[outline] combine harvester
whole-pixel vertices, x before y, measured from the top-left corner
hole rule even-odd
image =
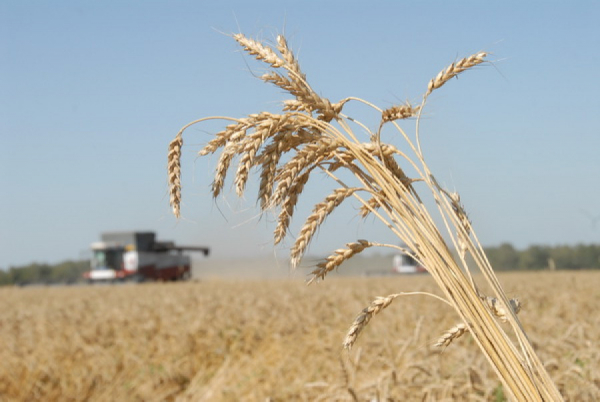
[[[428,271],[409,255],[399,253],[394,255],[392,261],[391,268],[388,266],[384,268],[377,269],[371,269],[365,272],[365,275],[370,276],[389,276],[415,274],[420,274],[425,273]],[[383,262],[375,260],[377,265],[382,266]],[[389,264],[389,259],[386,258],[384,263]]]
[[[135,281],[155,280],[168,281],[185,280],[191,278],[191,261],[188,255],[183,254],[184,251],[198,251],[208,256],[210,250],[206,247],[182,246],[176,246],[173,242],[155,241],[155,232],[114,232],[101,234],[102,241],[93,243],[91,247],[93,254],[91,261],[91,270],[83,274],[85,279],[90,283],[99,282],[109,282],[130,280]]]
[[[404,254],[398,254],[394,256],[393,263],[393,272],[399,274],[411,274],[424,273],[428,271],[422,266],[414,259],[408,255]]]

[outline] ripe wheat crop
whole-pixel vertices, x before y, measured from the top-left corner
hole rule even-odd
[[[198,282],[113,286],[0,288],[0,401],[260,401],[438,401],[442,400],[501,401],[508,394],[472,338],[467,333],[442,350],[435,346],[441,328],[450,328],[456,323],[450,305],[430,302],[423,294],[398,298],[369,323],[350,354],[340,350],[339,343],[348,329],[349,319],[374,295],[406,291],[441,294],[431,276],[381,278],[341,277],[343,270],[327,279],[326,286],[307,286],[300,280],[205,280]],[[539,272],[498,275],[507,289],[527,300],[520,315],[534,345],[566,401],[600,401],[600,313],[599,272]],[[249,268],[240,263],[239,271]]]
[[[285,38],[280,35],[272,46],[246,37],[240,33],[232,36],[247,53],[266,65],[269,70],[259,78],[289,93],[292,98],[284,101],[281,113],[262,112],[241,118],[225,117],[206,117],[183,126],[169,146],[168,165],[170,200],[175,215],[180,216],[181,186],[181,152],[184,131],[191,126],[209,120],[222,119],[229,124],[200,150],[199,156],[219,153],[212,188],[213,197],[221,196],[230,173],[235,192],[242,197],[251,173],[257,171],[261,182],[257,201],[263,211],[276,211],[277,221],[273,240],[277,244],[287,237],[299,197],[308,181],[320,172],[338,186],[317,203],[294,238],[290,251],[290,263],[293,268],[298,266],[319,228],[341,204],[353,201],[359,203],[361,216],[373,215],[390,229],[406,247],[360,240],[336,251],[315,268],[311,282],[325,278],[330,271],[368,247],[376,246],[394,248],[420,262],[434,279],[443,295],[436,297],[454,308],[458,325],[444,333],[438,344],[447,346],[458,336],[468,332],[501,380],[508,395],[517,400],[561,400],[561,395],[534,350],[517,315],[521,303],[508,298],[481,248],[458,194],[449,192],[439,185],[424,158],[420,140],[419,122],[429,96],[456,76],[485,63],[487,54],[480,52],[461,59],[442,70],[428,83],[420,105],[402,104],[382,109],[362,99],[350,97],[334,102],[320,95],[312,87]],[[358,335],[374,316],[404,293],[395,293],[378,298],[356,318],[343,344],[349,349],[356,343]],[[379,118],[379,124],[372,128],[343,112],[349,102],[361,103]],[[395,131],[397,144],[383,143],[382,135],[388,131]],[[409,135],[401,125],[412,117],[416,123],[413,135]],[[491,292],[491,296],[482,293],[483,285],[474,279],[474,272],[483,274],[479,278]],[[499,321],[508,323],[516,342],[512,340]]]

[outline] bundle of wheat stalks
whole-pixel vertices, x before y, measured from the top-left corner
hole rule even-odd
[[[279,35],[273,47],[239,34],[232,37],[251,55],[271,67],[260,79],[287,91],[294,98],[283,101],[283,111],[279,114],[264,112],[237,119],[228,117],[207,117],[192,122],[183,127],[169,146],[168,163],[170,201],[174,214],[179,218],[181,197],[180,162],[184,131],[192,125],[208,120],[219,119],[231,122],[198,152],[201,157],[221,150],[212,187],[213,198],[221,194],[228,171],[235,171],[233,183],[237,194],[242,197],[251,169],[261,173],[258,199],[261,210],[276,211],[277,220],[274,236],[275,245],[285,239],[299,197],[313,172],[322,172],[338,184],[337,188],[316,205],[297,235],[291,248],[291,267],[298,265],[317,230],[334,209],[350,198],[359,200],[361,217],[373,215],[384,223],[406,247],[361,240],[339,249],[315,267],[310,282],[321,279],[344,262],[367,248],[377,246],[397,248],[423,265],[435,280],[445,296],[442,300],[454,308],[461,320],[458,325],[444,333],[437,342],[437,346],[445,346],[466,332],[470,333],[497,373],[508,393],[516,400],[561,400],[561,396],[534,351],[517,317],[520,305],[517,299],[508,300],[475,235],[458,195],[442,189],[425,163],[419,138],[419,124],[421,113],[429,95],[459,74],[485,62],[486,53],[480,52],[451,64],[430,81],[420,105],[400,104],[383,110],[359,98],[349,97],[335,103],[317,94],[309,84],[285,38]],[[349,330],[343,345],[349,349],[369,320],[399,296],[411,293],[399,293],[377,299],[360,313]],[[347,102],[359,102],[373,109],[381,118],[375,130],[342,113]],[[402,136],[402,148],[381,142],[382,128],[391,126]],[[473,266],[480,271],[494,293],[493,297],[482,295],[471,273]],[[413,116],[416,121],[415,137],[411,139],[397,122]],[[439,216],[437,225],[422,200],[426,197],[433,197]],[[509,324],[516,339],[515,346],[496,319]],[[355,178],[353,185],[342,181],[338,173],[343,170]],[[458,258],[453,257],[452,249],[458,250]],[[451,240],[445,242],[442,232]],[[359,127],[360,135],[351,128]]]

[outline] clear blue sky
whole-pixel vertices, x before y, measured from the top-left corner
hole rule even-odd
[[[161,238],[213,247],[213,258],[242,257],[271,253],[270,233],[274,224],[258,217],[253,194],[239,201],[232,191],[215,205],[208,192],[215,159],[195,159],[195,153],[219,127],[211,124],[194,128],[187,134],[183,172],[183,218],[178,222],[169,212],[165,171],[167,145],[182,125],[201,116],[224,115],[239,117],[266,109],[275,111],[285,95],[251,76],[260,67],[243,56],[232,39],[222,33],[243,33],[268,40],[285,31],[316,91],[333,100],[356,95],[384,107],[406,99],[419,100],[430,78],[455,59],[483,50],[490,52],[494,63],[471,71],[432,94],[422,128],[426,155],[440,181],[460,192],[481,241],[488,246],[507,241],[521,248],[533,244],[566,244],[600,242],[600,221],[595,228],[585,214],[600,217],[600,2],[471,2],[329,1],[320,2],[142,1],[4,1],[0,8],[0,267],[80,258],[103,230],[155,230]],[[394,242],[388,232],[377,228],[365,234],[369,225],[347,216],[333,217],[321,232],[312,254],[323,254],[359,238]],[[309,193],[298,217],[304,216],[326,194]]]

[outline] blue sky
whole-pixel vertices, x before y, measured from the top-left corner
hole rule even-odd
[[[105,230],[154,230],[164,239],[212,247],[214,258],[241,258],[274,252],[271,242],[272,219],[259,218],[252,192],[241,201],[231,192],[215,204],[208,193],[215,158],[197,159],[194,155],[220,126],[213,124],[195,127],[186,134],[183,165],[183,218],[178,222],[169,211],[165,171],[167,145],[182,125],[197,118],[212,115],[242,116],[264,110],[277,111],[284,94],[253,77],[252,72],[262,72],[262,67],[243,55],[228,34],[240,32],[269,41],[283,31],[297,53],[311,85],[331,101],[354,95],[384,107],[407,99],[418,102],[429,80],[452,61],[481,50],[490,51],[492,63],[469,72],[431,95],[421,128],[426,156],[439,181],[460,193],[483,245],[494,245],[507,241],[521,248],[533,244],[566,244],[600,242],[600,222],[595,228],[587,215],[600,217],[600,77],[597,72],[600,65],[600,2],[364,2],[342,1],[311,2],[97,1],[2,1],[0,9],[0,267],[85,257],[87,248]],[[324,254],[358,238],[394,242],[394,238],[383,229],[345,214],[329,219],[311,250],[313,254]],[[325,194],[312,187],[297,214],[301,219]]]

